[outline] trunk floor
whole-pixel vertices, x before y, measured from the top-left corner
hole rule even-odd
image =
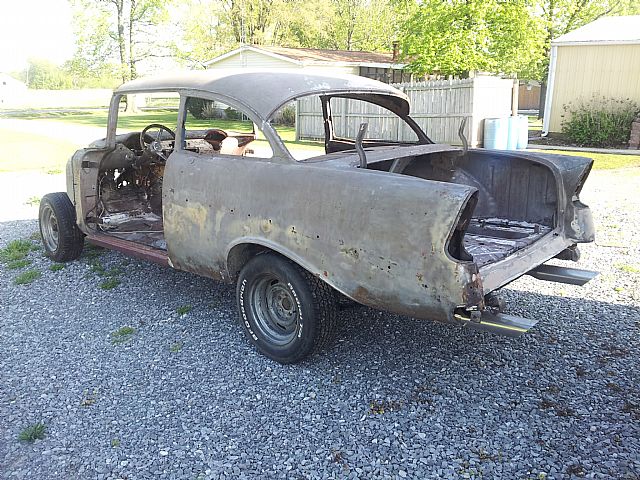
[[[474,261],[479,267],[496,262],[533,243],[551,231],[551,227],[535,223],[522,222],[496,218],[473,218],[463,240],[466,251],[473,257]]]

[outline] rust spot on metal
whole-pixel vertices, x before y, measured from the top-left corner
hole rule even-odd
[[[344,248],[340,250],[340,251],[346,255],[350,256],[357,260],[359,259],[359,253],[357,249],[355,248]]]
[[[362,286],[358,286],[352,296],[353,299],[360,303],[367,304],[374,303],[374,300],[368,290]]]

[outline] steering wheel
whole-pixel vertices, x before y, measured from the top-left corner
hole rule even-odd
[[[170,135],[171,139],[175,140],[175,133],[167,127],[161,124],[150,124],[141,131],[140,136],[140,145],[143,150],[148,150],[166,161],[167,159],[163,153],[162,143],[161,142],[162,132],[165,131]],[[149,134],[148,132],[157,129],[157,133],[153,134]]]

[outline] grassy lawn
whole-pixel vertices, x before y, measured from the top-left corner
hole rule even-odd
[[[636,155],[609,154],[574,151],[552,150],[539,150],[533,149],[530,151],[534,151],[549,154],[554,154],[574,156],[581,156],[591,158],[594,160],[593,170],[605,170],[634,167],[640,167],[640,156]]]
[[[68,159],[74,151],[86,145],[53,137],[27,133],[0,128],[0,138],[4,147],[0,153],[0,172],[26,170],[44,170],[53,173],[62,171]],[[58,112],[54,111],[33,113],[28,111],[11,117],[23,120],[31,120],[57,122],[70,126],[86,126],[104,128],[105,135],[108,114],[107,110],[90,110],[88,111]],[[172,129],[176,127],[177,111],[168,109],[142,112],[133,114],[120,112],[118,123],[118,133],[141,130],[148,125],[154,123],[163,124]],[[193,129],[219,128],[232,132],[249,132],[253,129],[251,122],[245,121],[218,119],[213,121],[189,119],[188,128]],[[315,151],[322,152],[324,148],[322,143],[314,142],[295,142],[295,127],[277,126],[278,132],[288,148],[292,151]],[[267,141],[258,139],[253,145],[257,152],[268,148]],[[96,139],[101,137],[97,134]]]
[[[0,128],[0,137],[3,148],[0,152],[0,171],[33,170],[44,170],[52,173],[62,171],[67,160],[74,151],[84,145],[70,140],[53,137],[7,130]],[[31,120],[61,122],[69,126],[88,126],[104,128],[106,133],[108,111],[104,110],[89,110],[91,111],[23,113],[15,117],[24,120]],[[175,110],[163,109],[132,114],[121,112],[119,116],[119,133],[140,130],[152,123],[164,124],[170,128],[175,128],[177,114]],[[550,153],[589,157],[595,160],[594,169],[613,169],[640,166],[640,156],[581,152],[577,151],[544,150],[544,153]],[[323,152],[323,144],[318,142],[295,141],[295,127],[276,126],[277,131],[289,149],[297,157],[296,152]],[[234,132],[247,132],[252,130],[251,122],[221,119],[215,120],[197,120],[191,119],[187,127],[194,129],[203,129],[215,127]],[[542,123],[535,117],[529,117],[530,129],[538,128]],[[257,152],[267,147],[266,140],[257,140],[254,144]]]
[[[528,116],[528,130],[533,130],[540,131],[542,130],[542,126],[543,120],[538,118],[536,114],[532,116]]]
[[[90,111],[60,112],[29,113],[29,112],[11,116],[24,120],[48,120],[64,122],[69,124],[82,125],[106,128],[109,113],[105,110],[92,110]],[[177,122],[177,114],[175,110],[164,109],[137,113],[120,112],[118,116],[118,133],[141,130],[149,124],[157,123],[162,124],[174,130]],[[187,124],[189,128],[200,129],[219,128],[234,132],[249,132],[253,129],[251,122],[245,121],[221,119],[209,120],[198,120],[188,117]],[[295,142],[295,127],[278,126],[277,129],[283,140],[289,142]],[[303,144],[312,142],[299,142]]]
[[[75,144],[67,141],[54,139],[44,136],[0,129],[0,136],[2,147],[0,151],[0,172],[27,170],[43,170],[49,173],[62,173],[66,164],[72,153],[80,147]]]

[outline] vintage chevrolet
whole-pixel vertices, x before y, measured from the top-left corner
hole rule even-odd
[[[281,363],[293,363],[326,346],[335,333],[338,307],[349,301],[404,315],[515,336],[530,329],[536,321],[506,314],[497,290],[527,273],[539,279],[583,285],[596,273],[544,263],[551,259],[578,260],[577,243],[594,241],[594,227],[589,209],[578,197],[592,166],[591,159],[537,153],[494,151],[433,143],[411,115],[407,96],[393,87],[364,77],[292,71],[240,71],[193,72],[131,81],[116,89],[111,103],[106,137],[75,153],[67,164],[67,192],[47,194],[41,201],[39,217],[41,234],[47,255],[58,261],[70,261],[80,256],[84,241],[142,259],[227,282],[235,282],[239,321],[248,338],[260,352]],[[302,142],[286,142],[279,133],[273,118],[285,107],[311,95],[318,99],[323,137],[315,154],[302,159],[295,155]],[[175,125],[150,124],[141,131],[120,133],[121,101],[130,95],[175,96]],[[340,131],[336,107],[345,101],[374,105],[410,134],[399,137],[382,128],[367,137],[366,117],[350,137]]]

